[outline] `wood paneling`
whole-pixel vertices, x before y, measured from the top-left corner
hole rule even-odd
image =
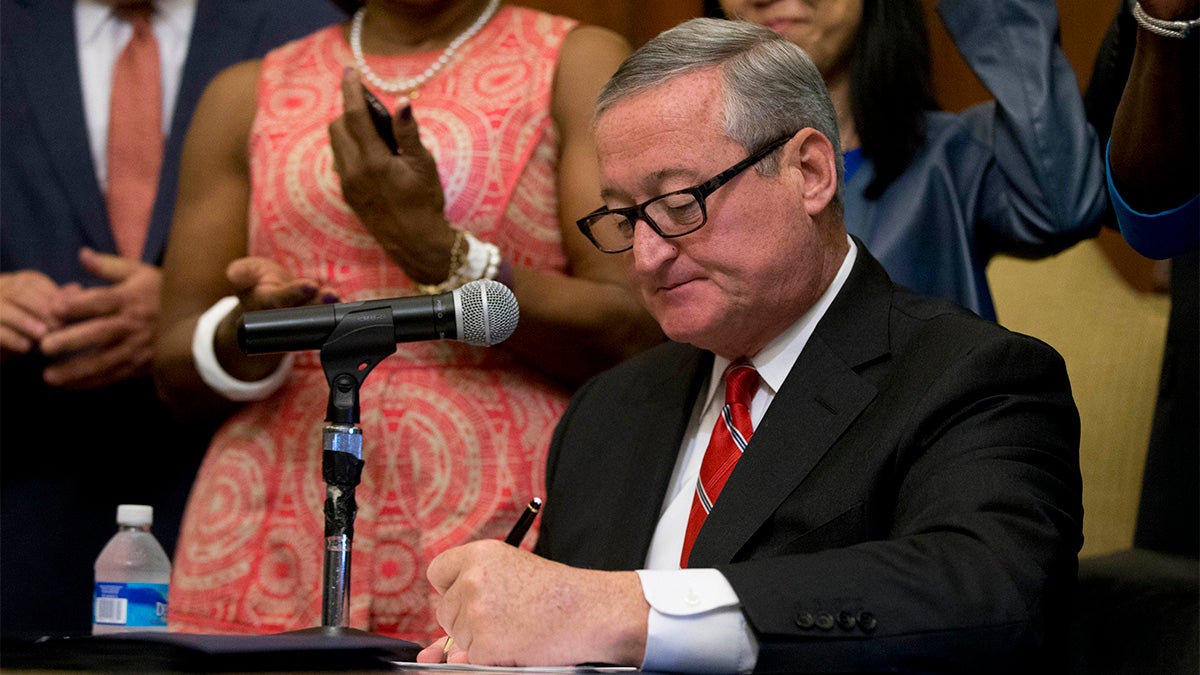
[[[583,22],[607,27],[625,36],[634,47],[639,46],[661,31],[693,17],[719,14],[715,0],[517,0],[513,3],[575,18]],[[1058,0],[1063,47],[1083,84],[1089,76],[1096,50],[1120,0]],[[931,37],[935,80],[943,108],[956,110],[989,97],[985,89],[962,60],[933,9],[938,0],[923,0],[926,8]]]
[[[685,20],[703,15],[704,7],[703,0],[614,0],[520,0],[513,3],[571,17],[585,23],[607,27],[623,35],[636,48],[655,35]]]

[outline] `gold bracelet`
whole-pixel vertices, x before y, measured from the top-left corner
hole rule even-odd
[[[438,284],[428,284],[414,283],[415,289],[420,293],[430,295],[445,293],[461,286],[462,280],[460,274],[467,252],[467,240],[465,232],[460,229],[455,229],[456,235],[450,253],[449,271],[446,279]]]

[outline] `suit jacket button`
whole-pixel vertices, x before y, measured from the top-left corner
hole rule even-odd
[[[801,612],[795,619],[796,624],[802,629],[811,629],[815,623],[814,615],[810,612]]]
[[[826,631],[830,630],[834,627],[835,623],[834,617],[828,613],[822,612],[816,616],[816,626],[820,629]]]
[[[853,613],[845,611],[841,611],[837,617],[837,622],[838,626],[847,631],[854,629],[857,623],[857,619]]]
[[[858,627],[864,632],[869,633],[874,631],[877,625],[877,621],[873,614],[869,612],[861,612],[858,617]]]

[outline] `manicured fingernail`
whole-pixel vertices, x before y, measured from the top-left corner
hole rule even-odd
[[[325,304],[334,304],[339,302],[339,298],[335,294],[331,293],[325,293],[322,298],[322,302]]]
[[[411,105],[406,105],[398,113],[400,121],[406,122],[411,121],[413,116],[412,111]]]

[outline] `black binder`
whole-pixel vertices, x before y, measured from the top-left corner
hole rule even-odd
[[[96,636],[48,638],[32,641],[5,641],[0,650],[0,667],[11,668],[105,670],[122,672],[149,671],[219,672],[224,671],[316,671],[388,669],[393,661],[414,661],[422,647],[416,643],[350,629],[319,629],[268,635],[223,635],[157,632],[143,632]]]

